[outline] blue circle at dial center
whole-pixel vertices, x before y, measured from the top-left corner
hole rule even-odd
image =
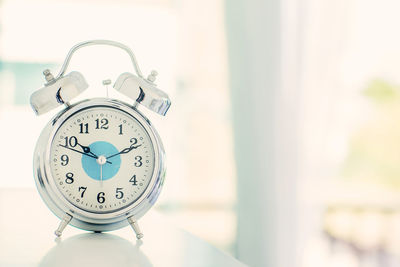
[[[113,156],[112,158],[107,159],[107,161],[112,163],[105,163],[101,168],[101,165],[97,163],[97,159],[83,154],[81,160],[82,166],[87,175],[93,179],[98,180],[103,180],[107,180],[115,176],[118,172],[120,168],[121,160],[120,155]],[[103,156],[108,157],[115,154],[120,153],[115,146],[108,142],[102,141],[97,141],[89,145],[90,151],[94,153],[97,156]]]

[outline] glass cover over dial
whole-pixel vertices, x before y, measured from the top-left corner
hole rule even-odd
[[[144,192],[149,185],[153,174],[155,163],[155,152],[150,136],[140,122],[128,113],[112,107],[104,106],[98,106],[82,110],[74,114],[65,121],[56,132],[52,141],[50,150],[51,172],[57,187],[61,193],[70,203],[83,210],[96,213],[107,213],[122,209],[136,201]]]

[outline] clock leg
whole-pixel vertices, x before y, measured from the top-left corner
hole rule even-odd
[[[61,236],[63,231],[70,221],[71,221],[72,217],[72,216],[66,213],[60,223],[56,231],[55,230],[55,234],[58,238],[59,237]]]
[[[136,234],[137,239],[139,239],[143,238],[144,235],[143,234],[141,231],[139,226],[136,220],[133,216],[129,217],[127,219],[129,223],[133,229]]]

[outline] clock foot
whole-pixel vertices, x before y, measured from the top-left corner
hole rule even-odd
[[[139,226],[136,220],[133,216],[129,217],[127,219],[129,223],[133,229],[136,234],[137,239],[139,239],[143,238],[144,235],[143,234],[141,231]]]
[[[57,229],[55,232],[55,234],[58,238],[59,237],[61,236],[63,231],[70,221],[71,221],[72,217],[72,216],[66,213],[64,216]]]

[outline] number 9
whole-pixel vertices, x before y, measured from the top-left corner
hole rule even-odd
[[[66,155],[62,155],[61,158],[61,162],[62,160],[61,165],[64,166],[68,165],[69,161],[69,157]]]

